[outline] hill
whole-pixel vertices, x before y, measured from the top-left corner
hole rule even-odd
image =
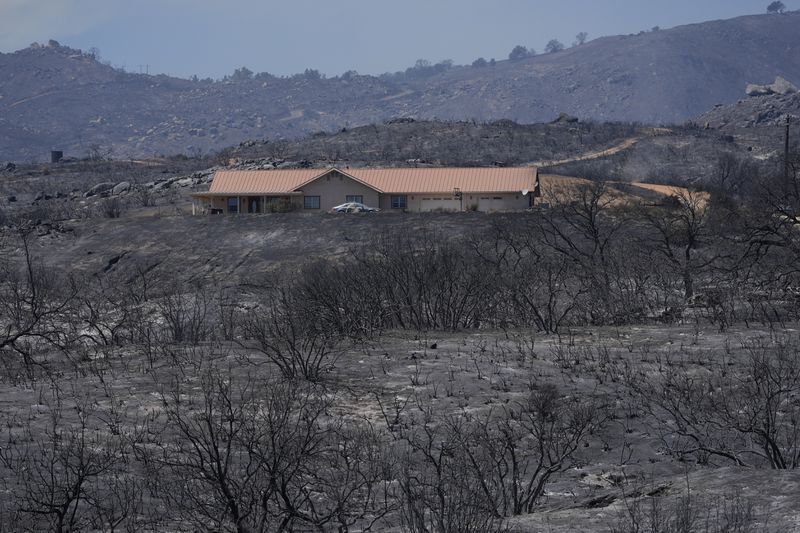
[[[127,73],[96,61],[91,55],[51,42],[0,56],[0,158],[21,161],[44,158],[53,147],[76,156],[99,152],[125,158],[164,154],[209,152],[250,139],[296,138],[318,131],[330,131],[402,117],[422,119],[491,121],[505,118],[525,122],[550,121],[562,111],[586,120],[610,121],[677,122],[696,116],[716,104],[734,102],[743,94],[746,83],[765,83],[780,75],[796,82],[800,77],[800,58],[796,36],[800,28],[800,13],[748,16],[626,36],[604,37],[563,51],[515,61],[500,61],[484,67],[412,68],[403,73],[374,77],[351,73],[327,79],[313,71],[283,79],[263,73],[235,76],[219,82]]]
[[[219,153],[218,163],[247,169],[283,167],[288,165],[339,166],[443,166],[534,165],[548,172],[598,181],[648,182],[677,184],[708,183],[713,179],[720,159],[733,157],[770,171],[783,145],[783,129],[775,127],[747,128],[733,133],[692,123],[666,128],[658,128],[621,123],[599,123],[575,121],[568,118],[548,124],[520,124],[506,120],[485,123],[399,120],[353,128],[331,134],[318,133],[293,141],[248,141]]]
[[[797,123],[800,116],[800,93],[791,93],[793,94],[781,95],[777,94],[760,96],[739,101],[733,104],[715,106],[713,109],[699,116],[696,122],[710,128],[721,130],[730,133],[738,133],[748,129],[755,129],[765,132],[782,133],[782,126],[785,126],[787,115],[793,117],[792,122]]]
[[[690,220],[704,227],[695,257],[716,261],[708,268],[690,270],[700,294],[689,301],[680,291],[682,266],[660,258],[685,244],[669,240],[663,253],[657,227],[604,207],[591,226],[581,226],[575,206],[513,214],[462,213],[329,215],[277,214],[258,216],[77,218],[27,233],[0,229],[4,282],[0,286],[0,316],[8,327],[0,338],[2,412],[10,427],[0,435],[4,456],[0,469],[8,495],[0,512],[0,530],[13,530],[23,519],[35,530],[48,530],[50,514],[38,512],[37,488],[61,495],[74,486],[69,466],[83,460],[104,461],[80,485],[87,496],[75,504],[74,523],[105,523],[107,501],[132,500],[114,519],[130,529],[176,530],[210,523],[200,511],[211,508],[218,523],[235,524],[216,485],[254,488],[258,498],[239,497],[253,508],[281,514],[283,499],[269,498],[269,475],[245,476],[277,453],[290,457],[271,471],[302,468],[296,494],[318,489],[311,510],[334,500],[327,488],[362,484],[341,505],[360,521],[365,514],[381,531],[407,531],[402,503],[413,500],[438,512],[434,488],[469,514],[449,531],[630,531],[643,522],[653,531],[681,516],[716,531],[795,531],[800,491],[795,467],[772,467],[750,420],[772,416],[776,436],[797,435],[800,376],[794,291],[786,286],[798,254],[773,247],[749,269],[737,259],[751,242],[729,221]],[[324,327],[332,340],[307,379],[281,372],[267,344],[280,331],[298,332],[296,347]],[[501,507],[497,517],[485,510],[521,485],[504,468],[519,458],[528,483],[540,464],[553,465],[532,505],[521,511]],[[234,458],[221,483],[205,457],[221,449]],[[251,332],[274,317],[308,317],[309,322],[279,322],[256,342]],[[410,472],[427,483],[425,499],[405,497]],[[777,461],[796,451],[797,440],[775,440]],[[291,391],[311,400],[327,398],[317,415]],[[34,254],[30,272],[7,267],[26,258],[26,250]],[[277,308],[282,294],[298,294],[293,307]],[[479,519],[497,521],[497,528],[470,527]],[[544,443],[560,455],[540,460]],[[448,485],[435,476],[441,457]],[[349,456],[350,443],[371,448]],[[597,230],[584,237],[572,228]],[[344,479],[354,471],[374,474]],[[266,314],[282,308],[294,315]]]

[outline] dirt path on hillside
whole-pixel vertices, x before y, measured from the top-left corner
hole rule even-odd
[[[556,166],[579,161],[584,161],[608,157],[629,149],[636,145],[639,141],[645,138],[663,135],[670,133],[671,131],[665,128],[654,128],[644,134],[629,138],[617,145],[603,150],[588,152],[581,155],[570,158],[558,160],[545,160],[527,163],[526,166],[533,166],[541,168]]]
[[[303,109],[294,109],[296,110],[291,110],[289,116],[278,119],[278,122],[284,122],[300,118],[304,116],[305,112]]]
[[[53,90],[26,98],[12,103],[8,105],[8,109],[15,107],[24,103],[46,96],[57,93],[59,90]]]
[[[399,93],[387,96],[381,98],[381,101],[388,101],[398,99],[412,94],[416,91],[409,89],[405,89]]]

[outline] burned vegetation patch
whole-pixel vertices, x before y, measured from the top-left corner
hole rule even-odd
[[[797,335],[796,232],[791,184],[776,179],[763,195],[733,202],[720,191],[678,191],[670,202],[643,206],[623,203],[602,184],[580,185],[570,201],[520,214],[313,218],[313,231],[297,230],[311,218],[287,215],[191,222],[175,217],[174,227],[208,228],[217,242],[248,243],[238,255],[234,243],[200,265],[187,246],[170,255],[166,244],[129,242],[123,250],[100,249],[86,231],[67,244],[48,241],[29,226],[4,233],[0,274],[1,530],[449,531],[634,531],[637,526],[668,531],[791,531],[799,487],[792,474],[800,463],[800,358]],[[315,245],[267,252],[258,248],[286,239]],[[109,224],[97,230],[114,236],[121,226]],[[92,242],[98,257],[85,255],[84,243]]]

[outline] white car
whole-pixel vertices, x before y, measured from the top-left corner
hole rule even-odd
[[[378,208],[370,207],[362,203],[354,202],[349,202],[333,207],[330,212],[333,213],[348,213],[371,212],[377,212],[381,210]]]

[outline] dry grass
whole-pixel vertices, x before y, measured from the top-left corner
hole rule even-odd
[[[606,182],[607,194],[612,205],[631,205],[644,202],[652,202],[662,200],[674,196],[683,196],[689,193],[688,189],[684,187],[638,182],[631,183],[615,182]],[[544,199],[552,204],[558,204],[576,197],[580,188],[592,186],[595,182],[585,179],[576,177],[551,174],[541,174],[540,178]],[[708,193],[700,193],[704,203],[708,200]],[[636,189],[642,189],[640,195]]]

